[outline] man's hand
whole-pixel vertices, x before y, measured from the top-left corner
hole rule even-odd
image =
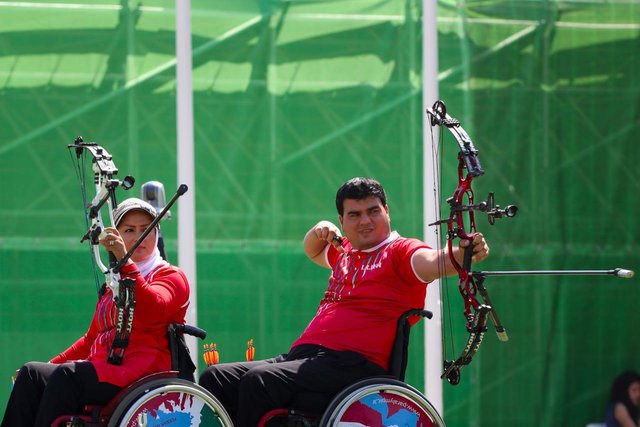
[[[328,221],[322,221],[317,224],[312,229],[317,239],[321,241],[325,241],[331,244],[340,252],[344,252],[344,248],[342,246],[342,237],[339,229],[332,223]]]
[[[490,249],[482,234],[480,233],[475,233],[472,241],[466,240],[461,240],[459,244],[461,255],[472,243],[473,251],[472,262],[479,262],[485,259],[489,255]],[[462,264],[461,260],[458,261]]]
[[[341,233],[337,226],[329,221],[321,221],[313,226],[306,234],[303,242],[305,254],[315,263],[326,268],[330,268],[324,256],[324,249],[328,244],[332,244],[339,252],[344,252],[344,248],[342,246]]]

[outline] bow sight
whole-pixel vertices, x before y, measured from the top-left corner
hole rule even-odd
[[[469,204],[465,205],[455,201],[453,197],[448,198],[447,202],[450,206],[452,213],[457,213],[474,211],[478,211],[486,213],[490,225],[494,225],[496,219],[504,217],[510,218],[516,216],[519,208],[515,205],[507,205],[504,209],[495,204],[494,193],[490,192],[486,200],[477,204]],[[428,224],[430,226],[438,225],[448,223],[455,220],[451,218],[447,218]]]
[[[505,217],[514,217],[517,213],[518,207],[514,205],[509,205],[501,210],[500,206],[495,204],[494,196],[494,192],[489,192],[487,200],[478,204],[461,206],[457,209],[462,210],[474,210],[486,213],[490,225],[495,225],[495,219]],[[456,207],[452,206],[452,211],[456,211]],[[450,199],[446,200],[449,202]]]

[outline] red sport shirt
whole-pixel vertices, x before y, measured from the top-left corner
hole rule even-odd
[[[419,240],[401,237],[393,231],[387,239],[375,247],[367,250],[354,250],[346,238],[342,242],[346,253],[340,253],[330,244],[325,249],[325,256],[332,269],[329,285],[319,306],[316,314],[298,340],[291,347],[303,344],[314,344],[340,351],[355,351],[387,370],[398,319],[402,313],[410,309],[423,308],[426,294],[426,283],[417,277],[411,263],[411,259],[416,250],[429,247]]]

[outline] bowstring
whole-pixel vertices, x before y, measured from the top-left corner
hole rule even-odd
[[[445,224],[435,225],[437,251],[442,253],[438,258],[438,268],[440,297],[444,307],[446,301],[446,316],[442,314],[441,331],[441,340],[443,356],[443,360],[447,360],[447,349],[446,330],[448,325],[450,339],[451,354],[455,354],[455,344],[453,338],[453,323],[451,317],[451,300],[449,292],[448,280],[446,274],[446,262],[448,256],[446,242],[445,238],[441,231]],[[432,180],[438,187],[433,189],[435,196],[436,203],[434,209],[436,216],[436,220],[442,219],[442,210],[441,195],[437,188],[443,189],[442,172],[441,174],[444,154],[444,129],[439,125],[438,138],[434,138],[433,130],[434,126],[431,126],[431,146],[433,163],[432,168]],[[437,143],[433,142],[437,139]]]
[[[80,185],[81,196],[82,200],[86,231],[87,229],[88,231],[91,225],[89,220],[86,185],[86,158],[85,151],[82,150],[81,155],[74,158],[74,156],[71,149],[69,152],[70,158]],[[93,274],[97,292],[99,293],[101,285],[100,282],[100,277],[96,260],[94,258],[91,243],[88,245]]]

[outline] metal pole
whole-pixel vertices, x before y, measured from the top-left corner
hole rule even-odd
[[[189,281],[191,290],[190,303],[186,317],[187,323],[197,327],[197,296],[195,238],[195,194],[194,161],[193,110],[192,79],[192,55],[190,13],[190,0],[176,0],[176,68],[177,102],[176,106],[177,124],[177,170],[178,182],[187,185],[191,190],[183,196],[178,206],[178,264],[185,274]],[[196,337],[186,336],[186,342],[192,356],[197,361],[198,354]]]
[[[423,68],[423,187],[424,204],[423,211],[425,228],[424,241],[433,248],[441,247],[436,227],[427,230],[426,225],[439,220],[437,208],[440,204],[438,160],[431,141],[431,126],[426,116],[426,110],[439,98],[438,81],[437,5],[437,0],[423,0],[423,20],[422,25],[423,31],[422,50],[423,58],[422,62]],[[425,308],[433,312],[434,316],[431,320],[426,320],[425,327],[425,394],[427,398],[441,415],[443,411],[443,382],[440,377],[443,369],[442,350],[442,304],[440,292],[440,281],[436,280],[428,285],[427,296]]]

